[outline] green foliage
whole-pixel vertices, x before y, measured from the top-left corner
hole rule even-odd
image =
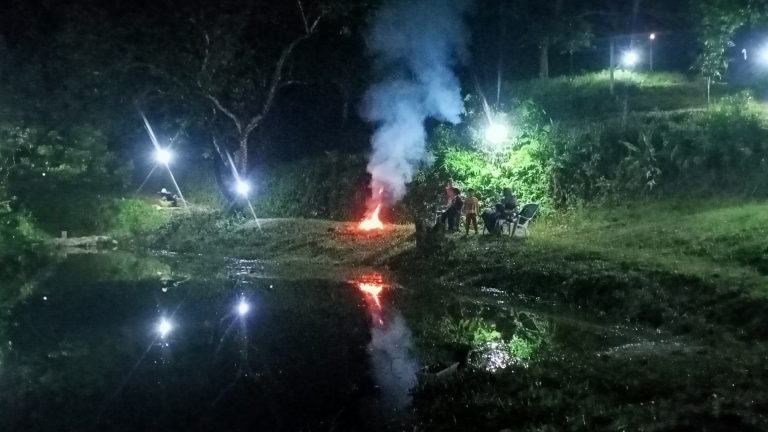
[[[696,66],[703,76],[720,79],[727,69],[729,60],[727,50],[734,45],[734,38],[738,30],[746,26],[761,23],[768,15],[765,2],[758,0],[701,0],[692,2],[698,38],[701,45],[701,51],[698,57]]]
[[[454,130],[443,128],[437,131],[433,136],[432,146],[437,158],[436,169],[444,173],[445,177],[453,178],[461,189],[475,189],[486,207],[500,199],[502,188],[510,187],[522,202],[538,202],[545,208],[551,208],[550,180],[551,159],[549,145],[551,127],[544,120],[540,111],[532,103],[519,103],[506,115],[497,115],[497,121],[506,123],[512,130],[511,136],[508,141],[498,144],[488,144],[483,137],[483,129],[471,129],[463,136]],[[476,118],[469,123],[484,125],[483,114],[470,112],[470,116]]]
[[[471,351],[479,351],[492,344],[497,344],[503,346],[510,356],[518,360],[530,360],[544,344],[549,335],[549,327],[541,321],[533,319],[527,314],[519,314],[527,323],[523,323],[518,316],[513,321],[514,325],[510,339],[505,340],[495,324],[480,317],[465,318],[458,320],[446,317],[439,323],[438,327],[441,340],[451,343],[455,343],[469,346]]]
[[[610,90],[611,83],[609,71],[583,74],[576,76],[513,82],[509,84],[505,93],[510,99],[531,100],[553,119],[567,121],[589,119],[596,120],[605,117],[609,117],[626,112],[643,112],[685,109],[698,106],[703,107],[706,103],[704,84],[691,80],[682,74],[668,73],[644,73],[619,70],[615,72],[614,93]]]
[[[137,236],[144,233],[160,229],[163,225],[169,221],[171,214],[169,210],[163,210],[156,207],[155,205],[140,199],[127,199],[123,198],[113,200],[113,212],[111,228],[112,233],[117,236]]]
[[[47,249],[44,245],[45,235],[36,228],[28,214],[12,213],[0,210],[0,281],[18,281],[35,272],[40,264],[45,260]]]
[[[107,148],[106,138],[98,129],[78,126],[63,130],[51,130],[43,128],[0,124],[0,157],[3,167],[0,171],[0,198],[4,193],[9,207],[16,210],[27,209],[41,228],[54,234],[61,230],[67,230],[75,234],[88,234],[106,229],[109,225],[111,202],[106,196],[124,188],[129,177],[130,166],[119,161]]]
[[[554,159],[553,167],[554,199],[560,204],[575,204],[581,202],[608,199],[619,199],[638,194],[658,195],[706,195],[730,193],[744,195],[764,194],[766,166],[765,159],[768,155],[768,126],[761,118],[760,111],[753,106],[746,95],[724,99],[706,110],[657,116],[631,115],[624,121],[619,119],[575,128],[559,128],[552,136]]]
[[[271,166],[264,169],[258,175],[256,198],[253,203],[259,217],[319,217],[338,220],[349,220],[358,219],[365,210],[365,203],[368,196],[368,179],[365,169],[366,159],[361,155],[347,155],[329,151],[324,156]]]

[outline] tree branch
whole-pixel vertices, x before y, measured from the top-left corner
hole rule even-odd
[[[242,124],[238,117],[232,112],[223,106],[223,104],[214,96],[209,93],[205,93],[204,96],[210,100],[214,104],[216,108],[232,120],[235,124],[238,133],[242,134],[243,132]]]
[[[303,23],[306,35],[310,33],[310,28],[308,22],[307,17],[304,11],[303,5],[301,1],[302,0],[297,0],[297,2],[299,10]]]

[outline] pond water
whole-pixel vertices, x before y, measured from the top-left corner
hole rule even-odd
[[[238,261],[191,264],[189,257],[138,257],[122,254],[110,256],[96,255],[72,255],[62,262],[9,312],[0,371],[0,416],[4,431],[83,430],[204,430],[363,430],[395,428],[405,420],[418,367],[413,352],[410,332],[400,312],[388,302],[386,282],[377,273],[363,273],[359,282],[316,278],[309,274],[268,278],[259,263]]]
[[[477,365],[491,371],[514,364],[513,338],[505,341],[485,322],[499,323],[498,330],[505,335],[533,328],[560,352],[579,350],[612,355],[635,355],[661,339],[634,329],[591,325],[562,313],[532,312],[501,291],[486,287],[467,299],[436,286],[403,288],[375,270],[314,268],[293,264],[276,265],[262,262],[165,254],[142,256],[125,253],[71,255],[41,272],[40,278],[26,288],[0,319],[0,413],[3,431],[127,431],[182,430],[186,431],[409,430],[411,392],[422,372],[427,375],[452,365],[451,352],[439,362],[439,348],[433,345],[434,331],[465,333],[487,345],[476,350]],[[423,352],[417,361],[416,344]]]

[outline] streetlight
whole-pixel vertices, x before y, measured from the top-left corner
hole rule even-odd
[[[656,34],[652,32],[649,36],[649,47],[650,55],[649,57],[650,71],[653,72],[653,44],[656,38]]]
[[[238,179],[237,178],[235,186],[235,189],[237,193],[244,197],[247,197],[250,192],[251,188],[250,184],[244,180]]]
[[[639,61],[639,56],[637,52],[633,50],[623,52],[621,61],[623,66],[627,68],[631,68],[635,66]]]
[[[508,130],[506,126],[502,124],[498,123],[491,123],[488,127],[485,132],[485,139],[489,142],[493,144],[500,144],[507,140],[508,136]]]
[[[168,149],[162,148],[157,148],[155,152],[155,160],[159,163],[164,165],[168,165],[172,161],[173,157],[172,153]]]
[[[758,62],[762,64],[764,66],[768,66],[768,45],[764,45],[766,46],[761,47],[759,51],[757,53],[757,58]]]

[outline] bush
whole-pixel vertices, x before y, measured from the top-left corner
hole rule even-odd
[[[681,74],[661,73],[651,74],[617,70],[615,74],[614,93],[610,93],[610,76],[608,71],[586,74],[578,76],[515,82],[510,84],[508,91],[511,98],[522,100],[531,100],[539,106],[552,118],[558,120],[581,120],[587,118],[595,119],[613,116],[620,113],[677,110],[706,106],[706,92],[704,84],[690,80]]]
[[[13,210],[28,210],[41,228],[50,233],[67,230],[77,234],[89,234],[107,229],[111,222],[111,201],[108,197],[125,187],[129,176],[130,166],[120,162],[107,148],[106,138],[98,129],[82,126],[61,130],[50,130],[39,127],[0,124],[0,157],[4,167],[0,172],[4,189]]]
[[[624,121],[619,119],[597,124],[587,124],[577,128],[559,127],[552,136],[553,166],[553,199],[562,204],[597,200],[630,198],[642,195],[708,196],[728,194],[742,196],[765,195],[768,148],[768,127],[746,95],[725,99],[703,111],[657,116],[632,115]]]
[[[360,219],[365,211],[365,204],[369,194],[369,178],[366,172],[367,159],[362,155],[346,155],[335,152],[328,152],[324,156],[306,159],[267,167],[261,170],[258,184],[257,197],[254,202],[255,209],[259,217],[319,217],[338,220]]]
[[[171,214],[169,211],[159,209],[154,205],[140,199],[115,199],[112,203],[112,211],[113,213],[111,230],[112,234],[119,237],[126,236],[137,236],[146,232],[159,230],[163,226],[169,221]]]

